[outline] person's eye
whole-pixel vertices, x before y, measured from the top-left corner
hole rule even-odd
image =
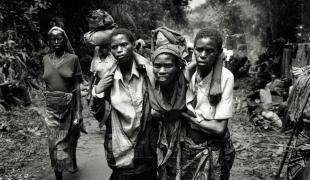
[[[129,44],[127,43],[121,43],[122,48],[123,47],[125,47]]]
[[[213,49],[208,49],[205,51],[209,54],[210,54],[212,53],[216,51]]]
[[[111,46],[111,49],[115,50],[117,47],[118,46]]]
[[[196,51],[201,52],[203,51],[203,48],[196,48]]]
[[[160,65],[156,64],[154,64],[153,67],[157,69],[161,68],[160,67]]]
[[[165,68],[172,68],[174,66],[172,64],[169,64],[165,65]]]

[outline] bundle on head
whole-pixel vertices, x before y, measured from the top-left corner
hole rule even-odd
[[[152,52],[153,52],[159,47],[163,45],[170,44],[178,45],[184,47],[184,51],[182,53],[182,58],[186,59],[188,55],[187,47],[186,43],[186,39],[179,33],[173,30],[166,27],[160,27],[152,31],[151,48]]]
[[[100,9],[96,10],[93,10],[89,12],[88,19],[89,27],[90,31],[84,34],[84,39],[85,43],[94,46],[98,46],[106,44],[108,44],[111,34],[116,27],[117,29],[117,26],[112,17],[112,16],[105,11],[104,11]]]

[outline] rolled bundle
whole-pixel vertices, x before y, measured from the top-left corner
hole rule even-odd
[[[111,35],[114,30],[117,26],[114,21],[114,20],[111,15],[104,11],[100,9],[96,10],[92,10],[88,16],[88,20],[89,26],[90,31],[84,34],[84,42],[87,44],[94,46],[99,46],[108,43]]]
[[[94,31],[90,31],[84,34],[84,41],[87,43],[85,44],[89,44],[93,46],[98,46],[109,43],[110,37],[115,28],[114,26],[114,28],[105,30]]]

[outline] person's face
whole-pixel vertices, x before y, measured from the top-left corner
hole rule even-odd
[[[65,40],[64,36],[62,32],[57,30],[53,30],[55,31],[52,31],[49,38],[49,42],[51,47],[54,51],[64,50],[65,44]]]
[[[99,49],[99,52],[101,57],[105,57],[108,56],[109,52],[109,48],[108,45],[101,45]]]
[[[201,69],[207,69],[213,66],[218,57],[219,53],[219,48],[218,50],[217,44],[214,40],[208,37],[204,37],[202,38],[201,38],[196,41],[196,45],[194,49],[194,53],[196,58],[197,63],[197,67]]]
[[[173,55],[169,54],[161,54],[157,56],[153,63],[153,71],[155,75],[156,80],[160,83],[158,84],[165,86],[170,84],[173,83],[174,80],[178,73],[178,66],[176,63],[175,58]]]
[[[118,34],[118,35],[112,37],[111,40],[111,52],[119,64],[126,62],[131,59],[133,55],[134,45],[128,40],[127,36],[122,34]]]

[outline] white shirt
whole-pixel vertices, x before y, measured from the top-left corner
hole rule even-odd
[[[143,87],[144,79],[142,75],[137,71],[135,60],[132,65],[131,76],[130,80],[127,85],[123,80],[123,76],[118,66],[116,70],[114,76],[113,85],[111,91],[111,101],[112,109],[111,113],[112,137],[112,147],[113,155],[115,159],[117,167],[127,167],[132,165],[134,156],[134,147],[136,144],[137,139],[140,128],[140,120],[142,116],[143,94]]]
[[[200,122],[204,120],[223,119],[228,119],[232,117],[233,113],[233,96],[234,78],[232,73],[227,69],[223,66],[222,73],[221,82],[222,96],[221,101],[215,106],[211,105],[208,98],[210,86],[212,75],[212,71],[200,82],[196,86],[197,90],[195,90],[195,81],[197,73],[196,71],[192,77],[187,91],[186,98],[186,105],[189,111],[196,115]],[[192,107],[192,102],[195,97],[195,93],[197,96],[197,102],[196,107]]]
[[[90,72],[99,76],[99,78],[103,78],[105,74],[111,70],[115,65],[116,67],[116,61],[112,54],[109,54],[106,58],[102,59],[98,56],[95,56],[92,61],[91,63]]]

